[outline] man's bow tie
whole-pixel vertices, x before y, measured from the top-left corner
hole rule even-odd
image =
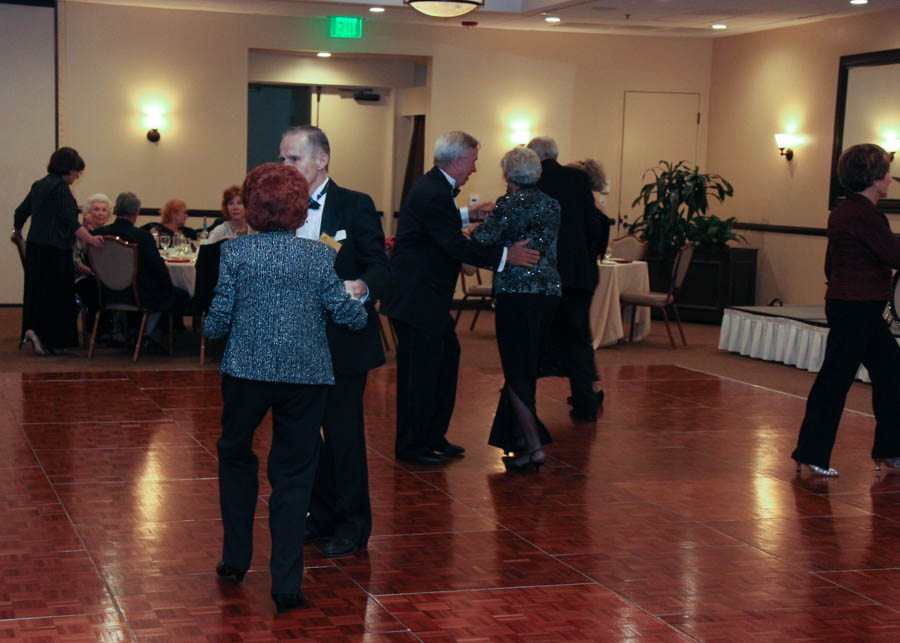
[[[455,198],[459,195],[460,191],[460,189],[458,188],[454,188],[452,191],[452,196]]]
[[[321,206],[318,201],[316,201],[313,197],[309,197],[309,202],[308,209],[314,210],[318,210]]]

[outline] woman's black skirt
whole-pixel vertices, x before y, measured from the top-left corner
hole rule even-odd
[[[78,338],[75,303],[74,268],[71,250],[61,250],[51,246],[34,244],[29,242],[26,248],[22,327],[22,335],[29,329],[34,331],[45,347],[62,348],[78,346]]]

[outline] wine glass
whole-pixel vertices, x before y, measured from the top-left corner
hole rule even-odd
[[[168,248],[171,246],[172,240],[171,236],[167,235],[160,235],[159,240],[160,246],[163,250],[163,254],[168,254]]]

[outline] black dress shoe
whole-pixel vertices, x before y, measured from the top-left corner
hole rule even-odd
[[[322,548],[321,552],[325,557],[332,558],[353,555],[362,548],[356,538],[333,538]]]
[[[446,461],[443,456],[436,454],[421,454],[421,455],[406,457],[397,458],[405,462],[430,465],[435,465],[444,464]]]
[[[590,414],[586,414],[578,413],[575,409],[571,409],[569,413],[570,417],[573,421],[580,422],[596,422],[597,418],[597,413]]]
[[[603,390],[594,391],[594,395],[597,406],[602,406],[605,398],[605,394]],[[567,399],[567,403],[571,406],[574,406],[574,397],[570,395]]]
[[[444,445],[433,449],[436,452],[442,454],[447,457],[459,457],[465,454],[465,448],[461,446],[446,441]]]
[[[243,580],[247,570],[239,570],[228,565],[221,560],[217,565],[216,570],[217,575],[222,578],[232,580],[239,583]]]
[[[283,613],[296,608],[305,607],[308,605],[304,595],[301,591],[296,593],[273,593],[272,598],[276,605],[276,608],[279,613]]]
[[[326,533],[308,525],[306,525],[304,529],[303,543],[308,544],[316,542],[326,541],[332,538],[331,534]]]

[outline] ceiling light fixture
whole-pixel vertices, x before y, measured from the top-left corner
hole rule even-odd
[[[381,13],[385,12],[385,8],[383,7],[379,7],[375,6],[377,7],[371,7],[370,6],[369,11],[373,13]]]
[[[324,52],[319,52],[318,51],[317,56],[321,58],[328,58],[332,56],[331,52],[326,52],[322,51]]]
[[[864,5],[868,3],[868,0],[850,0],[850,4],[853,5]]]
[[[545,21],[549,23],[558,23],[562,20],[558,17],[556,16],[547,16],[546,18],[545,16]]]
[[[715,30],[723,30],[727,29],[727,25],[719,23],[711,25],[713,26],[710,27]]]
[[[421,13],[427,16],[438,18],[450,18],[462,16],[476,9],[484,6],[484,0],[404,0],[404,3]]]

